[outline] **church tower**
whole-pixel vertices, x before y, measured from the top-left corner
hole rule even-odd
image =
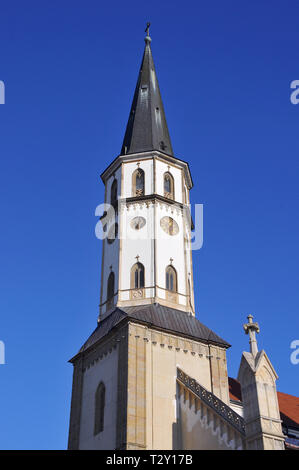
[[[107,210],[102,222],[108,236],[103,243],[102,266],[102,286],[100,308],[101,318],[115,306],[121,307],[146,305],[155,303],[176,308],[194,315],[193,276],[190,245],[191,241],[191,227],[189,213],[189,192],[192,187],[192,180],[187,162],[174,157],[151,50],[151,39],[148,34],[145,39],[145,48],[133,100],[120,156],[103,172],[102,177],[105,188]]]
[[[106,209],[101,219],[105,237],[102,244],[101,300],[97,328],[71,361],[74,367],[69,439],[69,449],[180,449],[181,431],[176,401],[178,391],[177,378],[178,368],[196,380],[225,404],[229,404],[226,358],[226,350],[230,345],[195,318],[191,241],[192,224],[189,206],[189,193],[192,187],[192,180],[188,163],[174,156],[152,55],[148,24],[145,40],[145,47],[121,152],[101,175],[105,188]]]

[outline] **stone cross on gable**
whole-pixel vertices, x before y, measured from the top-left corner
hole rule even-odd
[[[244,330],[245,334],[249,334],[250,339],[249,340],[250,346],[250,350],[253,356],[255,357],[258,351],[258,349],[256,337],[256,333],[260,333],[260,329],[258,323],[254,322],[253,321],[253,316],[248,314],[247,319],[248,319],[248,323],[243,325]]]

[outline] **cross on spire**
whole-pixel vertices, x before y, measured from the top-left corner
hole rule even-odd
[[[149,29],[151,24],[149,23],[151,22],[147,22],[145,31],[147,35],[148,37],[149,35]]]
[[[138,263],[139,261],[140,256],[138,255],[135,257],[137,261]]]
[[[256,333],[260,333],[260,329],[258,324],[259,323],[253,322],[253,316],[251,315],[247,315],[248,323],[243,325],[244,330],[245,334],[249,334],[250,339],[249,340],[251,354],[255,357],[258,351],[257,341],[256,338]]]
[[[145,31],[146,35],[145,40],[146,45],[149,46],[151,42],[151,38],[149,34],[150,23],[148,21],[146,27]]]

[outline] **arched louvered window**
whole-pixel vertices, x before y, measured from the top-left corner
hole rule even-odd
[[[111,205],[115,205],[117,202],[117,181],[115,178],[111,186],[111,197],[110,199]]]
[[[94,431],[94,435],[96,435],[103,431],[104,427],[104,423],[105,401],[105,386],[103,382],[101,382],[98,386],[96,391],[95,398],[95,412]]]
[[[138,262],[132,267],[131,272],[131,287],[132,289],[136,289],[143,288],[145,283],[145,270],[143,264]]]
[[[133,196],[143,196],[144,194],[145,175],[143,170],[139,168],[135,170],[132,176],[132,182]]]
[[[174,180],[172,175],[168,172],[167,171],[164,175],[164,196],[170,199],[174,199]]]
[[[111,301],[113,299],[115,286],[115,276],[113,271],[111,272],[110,273],[108,278],[107,289],[107,301]]]
[[[177,292],[177,275],[176,271],[173,266],[169,265],[166,269],[166,289],[169,291],[173,292]]]

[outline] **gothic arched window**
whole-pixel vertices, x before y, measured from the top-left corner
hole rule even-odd
[[[111,271],[108,278],[107,289],[107,301],[111,301],[114,295],[115,283],[115,276],[113,271]]]
[[[166,269],[166,289],[169,291],[173,292],[177,292],[177,275],[176,271],[173,266],[169,265]]]
[[[105,400],[105,386],[103,382],[101,382],[98,386],[96,391],[95,398],[95,412],[94,431],[94,435],[96,435],[103,431],[104,427],[104,422]]]
[[[143,170],[139,168],[135,170],[132,176],[132,184],[133,196],[143,196],[144,194],[144,187],[145,175]]]
[[[110,199],[111,205],[115,205],[117,202],[117,181],[115,178],[111,186],[111,195]]]
[[[174,180],[172,175],[168,172],[167,171],[164,175],[164,196],[170,199],[174,199]]]
[[[144,288],[145,280],[145,270],[143,264],[142,264],[138,262],[132,267],[131,272],[131,288],[133,289]]]
[[[112,225],[108,233],[108,235],[107,240],[108,244],[112,244],[114,241],[118,236],[118,223],[116,223]]]

